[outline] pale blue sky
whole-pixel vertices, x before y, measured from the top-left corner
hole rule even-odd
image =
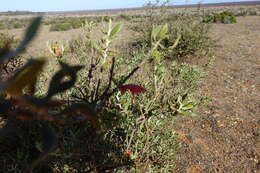
[[[0,7],[0,11],[14,11],[18,10],[20,11],[24,10],[33,11],[60,11],[79,10],[102,9],[128,8],[135,7],[140,7],[144,5],[149,0],[93,0],[39,0],[1,0]],[[199,2],[206,3],[214,3],[236,1],[251,1],[249,0],[171,0],[171,4],[195,4]]]

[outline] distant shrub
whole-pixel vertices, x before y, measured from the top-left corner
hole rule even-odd
[[[82,26],[84,22],[85,21],[83,21],[79,19],[77,20],[72,20],[71,23],[72,28],[74,29],[82,27]]]
[[[86,18],[84,17],[68,17],[64,18],[58,18],[52,19],[48,21],[45,22],[46,25],[51,25],[50,30],[51,31],[66,31],[72,29],[76,29],[82,27],[84,25]]]
[[[203,17],[203,22],[206,23],[226,23],[224,24],[236,23],[237,21],[234,13],[230,11],[222,11],[224,12],[216,13],[208,14]]]
[[[183,58],[189,56],[194,56],[201,53],[207,53],[212,45],[212,42],[209,36],[210,26],[211,25],[204,24],[198,21],[199,20],[195,20],[191,17],[187,16],[186,17],[182,17],[176,20],[170,21],[169,22],[169,37],[168,41],[165,41],[165,45],[166,44],[172,45],[178,37],[180,34],[180,39],[177,46],[173,50],[168,53],[168,57],[172,59],[173,58]]]
[[[113,22],[114,18],[111,16],[103,16],[102,19],[102,21],[109,22],[111,19]]]
[[[9,29],[14,29],[23,28],[27,26],[29,21],[28,19],[19,19],[15,18],[13,19],[4,19],[0,21],[1,25],[0,23],[0,30]]]
[[[130,16],[126,14],[121,14],[120,13],[119,18],[127,21],[130,21],[132,16]]]
[[[0,30],[4,30],[5,29],[5,25],[1,23],[0,24]]]
[[[182,59],[188,56],[194,56],[200,53],[207,53],[212,44],[209,37],[209,33],[210,25],[202,23],[197,19],[191,16],[187,15],[179,16],[173,15],[166,18],[161,21],[168,24],[167,36],[161,41],[159,49],[163,50],[166,57],[170,59]],[[135,31],[142,32],[141,36],[137,38],[134,42],[131,43],[131,46],[138,49],[143,49],[144,48],[149,50],[149,47],[151,47],[151,32],[153,28],[152,26],[146,26],[146,28],[141,25],[140,26],[136,26]],[[170,49],[173,45],[174,49]],[[177,44],[175,44],[177,40]]]
[[[70,23],[62,23],[64,24],[61,23],[52,25],[51,24],[50,31],[66,31],[71,29],[72,27]]]

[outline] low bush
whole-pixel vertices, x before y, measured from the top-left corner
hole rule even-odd
[[[167,54],[168,58],[172,59],[176,59],[175,58],[184,60],[186,58],[184,57],[200,56],[198,57],[207,55],[213,45],[213,43],[209,36],[209,32],[211,26],[207,24],[204,24],[190,16],[183,16],[176,20],[173,20],[175,19],[169,21],[169,39],[164,43],[169,45],[173,45],[176,39],[177,40],[179,36],[180,38],[176,47]]]
[[[72,27],[70,23],[61,23],[52,25],[51,24],[50,31],[67,31],[71,29],[72,29]]]
[[[19,19],[16,18],[12,19],[2,19],[0,22],[1,22],[0,26],[0,30],[9,29],[16,29],[23,28],[27,26],[30,20],[30,19],[25,18]]]
[[[225,24],[236,23],[237,21],[234,13],[230,11],[225,11],[218,13],[208,14],[203,17],[203,22],[206,23],[223,23]]]
[[[130,16],[126,14],[121,14],[117,17],[122,20],[129,21],[131,20],[131,16]]]
[[[169,15],[168,17],[161,20],[161,25],[167,24],[167,36],[161,41],[159,49],[164,52],[166,58],[174,60],[180,59],[185,60],[185,58],[192,56],[199,56],[206,55],[209,51],[213,44],[209,36],[210,26],[209,24],[201,23],[198,18],[188,15]],[[133,47],[139,49],[144,49],[148,50],[151,46],[151,33],[153,26],[145,27],[141,25],[140,26],[136,26],[135,31],[140,33],[140,37],[139,37],[130,45]],[[174,49],[170,48],[174,45]]]
[[[63,17],[65,18],[60,18],[50,19],[45,22],[46,25],[51,25],[50,27],[50,31],[66,31],[72,29],[76,29],[82,27],[87,19],[83,17]]]

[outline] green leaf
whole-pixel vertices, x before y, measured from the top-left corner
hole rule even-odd
[[[181,38],[181,35],[179,34],[173,45],[169,47],[169,49],[173,49],[177,47]]]
[[[194,104],[190,103],[185,105],[181,108],[185,111],[188,110],[189,110],[194,108]]]
[[[116,24],[113,28],[110,33],[109,38],[111,40],[116,37],[116,36],[121,29],[122,28],[122,24],[118,23],[120,24]]]
[[[15,95],[15,96],[23,94],[22,93],[23,89],[27,86],[32,85],[30,86],[34,85],[37,77],[42,70],[45,63],[45,60],[43,59],[38,59],[40,60],[31,59],[33,60],[29,60],[26,65],[22,67],[19,71],[15,73],[15,75],[4,84],[1,88],[3,90],[7,93],[11,95]]]
[[[76,74],[79,70],[83,68],[83,66],[70,66],[62,62],[60,62],[61,68],[61,70],[56,73],[53,77],[50,83],[49,89],[46,98],[49,98],[56,94],[64,91],[70,88],[75,84],[77,76],[76,75]],[[63,81],[67,76],[68,80],[64,81]]]
[[[168,24],[166,24],[160,27],[160,31],[158,35],[159,35],[159,38],[163,40],[164,39],[168,37],[167,33],[168,35]]]
[[[155,26],[157,27],[153,27],[151,34],[151,41],[156,41],[157,39],[157,37],[161,29],[161,26]]]

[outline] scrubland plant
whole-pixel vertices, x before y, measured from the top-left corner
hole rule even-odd
[[[210,25],[200,22],[199,18],[184,14],[177,15],[169,15],[165,18],[162,18],[160,24],[158,24],[154,31],[158,32],[160,26],[167,26],[167,37],[161,40],[159,47],[163,49],[165,54],[168,59],[175,60],[181,60],[185,61],[186,58],[191,57],[197,56],[198,57],[207,55],[207,54],[212,47],[213,43],[209,37],[209,33]],[[140,35],[131,45],[134,49],[144,49],[147,51],[149,51],[151,47],[151,34],[154,26],[153,25],[144,28],[146,29],[141,31],[137,29]],[[141,25],[137,27],[142,27]]]
[[[11,18],[9,19],[2,19],[0,22],[0,30],[9,29],[14,29],[23,28],[27,26],[30,20],[31,19],[25,18]]]
[[[99,128],[98,112],[106,105],[106,101],[111,97],[138,68],[135,69],[123,79],[120,84],[110,91],[112,80],[114,65],[114,61],[111,62],[110,73],[110,80],[104,91],[95,102],[90,103],[86,101],[82,102],[74,102],[70,103],[53,97],[55,95],[65,91],[72,87],[75,83],[77,77],[76,73],[84,66],[71,66],[65,63],[60,62],[61,69],[52,77],[47,94],[43,97],[39,97],[35,96],[36,82],[39,75],[43,68],[46,60],[42,58],[40,59],[31,59],[9,79],[1,82],[1,117],[8,120],[5,127],[0,130],[1,138],[5,138],[19,133],[20,129],[26,121],[31,122],[40,123],[40,132],[43,141],[39,148],[38,157],[28,166],[26,166],[26,171],[31,172],[39,163],[45,159],[48,154],[56,150],[57,144],[57,138],[51,126],[46,122],[53,122],[65,125],[79,123],[88,120],[91,122],[94,132]],[[9,49],[10,47],[8,41],[1,50],[1,64],[3,64],[11,58],[20,53],[33,38],[40,24],[41,18],[36,18],[28,29],[23,40],[14,51]],[[109,42],[120,29],[120,24],[112,28],[110,23],[106,38]],[[102,65],[107,62],[107,50],[105,49],[100,52],[105,61],[102,61]],[[106,41],[104,44],[109,45]]]
[[[222,11],[224,12],[216,13],[208,14],[203,17],[203,22],[208,23],[223,23],[225,24],[236,23],[237,21],[234,13],[230,11]]]
[[[39,96],[36,91],[42,76],[40,74],[46,63],[46,59],[42,58],[31,59],[10,78],[1,82],[0,117],[5,119],[6,125],[0,129],[0,137],[3,143],[13,147],[14,153],[6,153],[0,158],[6,162],[11,162],[12,167],[4,166],[14,172],[30,171],[34,170],[38,172],[43,167],[55,172],[171,172],[174,167],[174,157],[179,145],[176,141],[176,134],[172,129],[173,122],[177,115],[195,115],[194,111],[199,104],[203,103],[204,99],[197,91],[198,83],[202,74],[200,68],[173,60],[168,62],[171,52],[182,50],[186,51],[187,47],[178,47],[185,44],[184,39],[189,39],[194,37],[186,37],[182,29],[174,30],[174,25],[170,21],[153,25],[145,35],[147,45],[134,50],[129,54],[113,49],[113,43],[119,35],[123,24],[113,24],[110,19],[101,30],[101,37],[93,37],[93,31],[94,23],[86,22],[83,26],[84,35],[69,42],[68,51],[62,52],[62,59],[56,57],[54,61],[60,63],[60,68],[50,80],[48,89]],[[22,51],[31,40],[36,32],[41,18],[37,18],[29,27],[24,39],[13,52],[6,45],[0,52],[0,59],[2,64]],[[55,46],[49,41],[49,47],[54,56],[58,55]],[[18,142],[20,148],[13,144]]]

